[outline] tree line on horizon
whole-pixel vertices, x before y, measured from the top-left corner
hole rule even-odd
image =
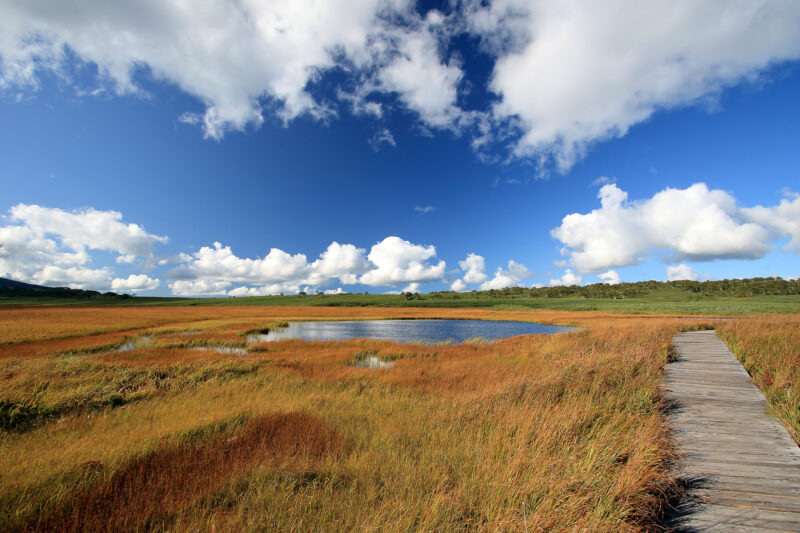
[[[697,295],[739,297],[775,295],[800,295],[800,279],[788,280],[778,277],[759,277],[744,279],[730,279],[707,281],[680,280],[674,281],[658,281],[654,280],[635,282],[627,282],[611,285],[603,283],[580,285],[541,287],[512,287],[462,293],[447,291],[431,293],[427,296],[435,298],[558,298],[573,297],[615,299],[644,297],[668,290],[690,293]]]
[[[689,280],[628,282],[612,285],[601,283],[582,285],[539,287],[512,287],[482,291],[476,290],[468,292],[441,291],[424,294],[405,292],[398,296],[408,300],[536,298],[586,298],[609,299],[640,298],[668,292],[682,292],[700,296],[740,297],[784,295],[800,295],[800,279],[787,280],[779,277],[760,277],[744,279],[729,279],[709,281],[693,281]],[[0,298],[6,299],[21,298],[55,298],[87,300],[127,300],[135,297],[130,294],[121,294],[63,287],[45,287],[19,283],[15,286],[0,286]],[[340,295],[327,295],[324,297],[334,299]],[[355,296],[351,293],[343,293],[342,296]],[[292,297],[303,297],[306,293],[302,293]]]

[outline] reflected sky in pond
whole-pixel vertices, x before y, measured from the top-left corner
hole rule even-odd
[[[530,322],[469,320],[375,320],[369,321],[291,322],[288,327],[271,331],[267,334],[248,336],[248,342],[265,342],[292,339],[328,341],[360,338],[388,340],[400,343],[419,343],[451,341],[457,343],[461,343],[469,339],[480,338],[491,340],[528,334],[550,334],[574,330],[569,327],[545,325]]]

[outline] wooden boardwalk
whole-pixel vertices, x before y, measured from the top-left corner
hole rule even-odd
[[[677,531],[787,531],[800,532],[800,450],[784,427],[768,414],[764,396],[752,382],[743,367],[713,331],[679,333],[673,341],[678,353],[677,361],[667,364],[663,386],[666,395],[674,404],[669,416],[679,451],[684,455],[678,474],[689,488],[689,497],[678,506],[676,515],[669,525]]]

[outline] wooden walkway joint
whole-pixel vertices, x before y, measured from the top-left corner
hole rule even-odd
[[[779,531],[800,532],[800,450],[784,427],[768,414],[765,398],[740,363],[713,331],[697,331],[678,334],[673,341],[677,354],[676,361],[667,364],[663,386],[667,397],[673,405],[670,410],[669,419],[679,451],[684,455],[677,474],[689,489],[688,498],[678,506],[676,516],[669,525],[677,531],[718,531],[722,532]]]

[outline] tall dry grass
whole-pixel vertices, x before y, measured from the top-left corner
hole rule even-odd
[[[800,443],[800,314],[786,316],[767,316],[726,322],[717,327],[718,334],[728,345],[734,354],[738,357],[757,385],[763,392],[774,414],[787,428],[796,442]]]
[[[157,528],[193,500],[209,498],[230,479],[245,474],[255,463],[305,471],[327,456],[341,455],[343,440],[319,418],[303,413],[291,413],[261,415],[244,423],[242,427],[219,434],[200,442],[165,442],[162,447],[140,457],[134,458],[109,475],[104,475],[104,465],[98,461],[89,461],[78,466],[82,471],[75,488],[52,508],[43,507],[25,528],[46,531],[127,531]]]
[[[673,334],[691,323],[679,319],[572,313],[407,309],[232,308],[231,315],[209,317],[209,310],[182,308],[135,323],[163,344],[120,353],[93,354],[91,338],[105,343],[104,333],[86,337],[81,349],[63,348],[79,338],[65,335],[64,316],[49,332],[46,319],[57,311],[44,309],[27,341],[11,344],[0,368],[0,395],[9,403],[61,408],[0,433],[0,530],[81,529],[79,524],[123,530],[240,530],[493,531],[639,531],[653,529],[674,484],[667,471],[672,455],[660,407],[659,380]],[[400,316],[531,320],[584,326],[582,330],[566,334],[524,336],[491,343],[428,346],[361,340],[338,342],[285,341],[254,346],[246,357],[194,349],[182,342],[192,335],[223,344],[262,324],[291,319],[395,318]],[[353,367],[353,356],[366,352],[394,362],[393,367],[373,370]],[[124,326],[142,318],[135,309],[103,309]],[[286,428],[278,442],[265,437],[274,425]],[[127,401],[101,401],[113,390]]]

